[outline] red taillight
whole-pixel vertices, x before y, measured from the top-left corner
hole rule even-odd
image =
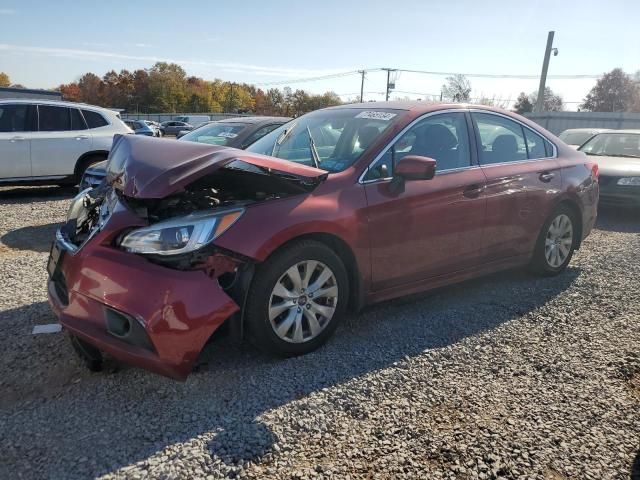
[[[597,163],[593,162],[589,162],[585,165],[591,170],[591,174],[594,181],[598,181],[599,177],[599,168]]]

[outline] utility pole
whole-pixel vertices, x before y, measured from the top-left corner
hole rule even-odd
[[[361,104],[363,101],[363,92],[364,88],[365,72],[367,71],[363,70],[360,70],[359,73],[361,73],[361,83],[360,100]]]
[[[545,52],[542,69],[539,87],[537,101],[535,107],[535,112],[542,112],[544,109],[544,97],[546,80],[550,57],[552,50],[554,50],[554,55],[557,55],[557,49],[553,49],[554,31],[549,31],[547,41]]]
[[[386,70],[387,72],[386,96],[386,101],[390,100],[389,99],[390,90],[396,87],[394,82],[393,86],[390,82],[390,74],[392,71],[396,72],[396,69],[384,68],[380,69],[382,70]]]

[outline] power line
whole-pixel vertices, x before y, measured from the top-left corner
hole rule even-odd
[[[437,76],[451,76],[460,74],[472,78],[512,79],[533,80],[539,79],[541,75],[535,74],[499,74],[447,72],[421,70],[413,69],[397,69],[375,68],[368,68],[370,69],[348,71],[325,75],[312,77],[308,77],[270,82],[256,82],[256,85],[269,86],[274,86],[301,83],[311,82],[343,77],[353,75],[361,75],[364,70],[365,73],[378,72],[389,70],[400,72],[413,73]],[[554,75],[547,75],[549,79],[563,80],[570,79],[597,79],[601,77],[601,74],[573,74],[561,75],[558,74]]]

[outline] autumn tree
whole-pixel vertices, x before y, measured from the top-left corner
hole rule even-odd
[[[469,81],[464,74],[456,74],[446,78],[447,84],[442,86],[442,92],[444,97],[454,102],[467,102],[470,100],[470,96],[472,89]]]
[[[638,100],[639,93],[637,83],[634,82],[631,77],[620,68],[615,68],[611,72],[605,73],[587,95],[579,108],[594,112],[622,112],[635,110],[635,104],[640,103]]]
[[[78,83],[73,83],[60,85],[57,89],[62,95],[63,100],[73,102],[80,102],[84,101],[82,97],[82,93]]]
[[[10,80],[9,76],[5,73],[4,72],[0,72],[0,87],[9,87],[11,83]]]

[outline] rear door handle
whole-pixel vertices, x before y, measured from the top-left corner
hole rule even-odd
[[[483,190],[483,186],[480,184],[472,184],[468,186],[467,186],[463,192],[463,195],[468,198],[476,198],[480,195]]]
[[[543,172],[539,175],[539,179],[543,182],[547,183],[551,181],[555,176],[555,174],[550,172]]]
[[[27,139],[26,138],[21,136],[15,136],[10,139],[11,142],[23,141]]]
[[[84,140],[90,138],[86,135],[79,135],[74,138],[77,140]]]

